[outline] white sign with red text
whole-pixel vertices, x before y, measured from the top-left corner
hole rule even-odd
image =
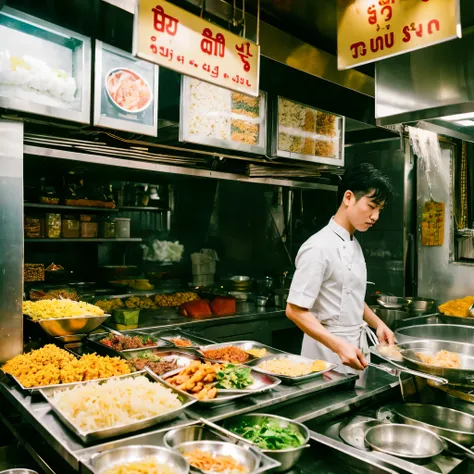
[[[187,75],[233,90],[254,96],[259,95],[259,80],[260,46],[172,4],[164,0],[138,0],[134,28],[134,55],[138,57]]]

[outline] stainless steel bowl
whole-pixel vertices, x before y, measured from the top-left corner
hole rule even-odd
[[[65,318],[61,318],[43,319],[38,321],[43,330],[50,335],[54,337],[78,334],[86,334],[91,332],[98,328],[102,323],[111,316],[107,314],[102,316],[89,316]]]
[[[281,466],[273,470],[273,472],[284,472],[294,467],[300,458],[305,447],[307,447],[310,437],[310,433],[307,427],[300,423],[280,416],[265,414],[260,414],[248,414],[242,415],[225,420],[222,425],[224,429],[232,432],[232,428],[244,422],[250,425],[255,425],[260,424],[266,419],[270,419],[278,423],[282,428],[291,427],[295,428],[305,438],[303,443],[300,447],[281,450],[271,450],[261,449],[255,444],[235,434],[234,436],[258,448],[262,453],[279,462]]]
[[[382,295],[377,299],[377,303],[381,306],[386,309],[400,309],[406,306],[407,302],[404,298],[400,297],[392,296]]]
[[[443,441],[437,435],[426,429],[414,426],[399,424],[382,424],[368,429],[365,434],[365,441],[373,450],[398,457],[411,460],[427,460],[442,453],[445,446]]]
[[[38,474],[37,471],[31,470],[32,469],[20,468],[12,468],[14,469],[3,470],[5,471],[0,471],[0,474]]]
[[[146,458],[154,458],[157,463],[166,465],[172,468],[178,474],[188,474],[190,469],[189,465],[184,457],[180,454],[172,450],[162,447],[142,445],[133,445],[112,449],[92,457],[91,464],[95,473],[100,474],[106,470],[116,466],[132,462],[140,461]]]
[[[175,449],[179,452],[184,455],[187,453],[197,450],[210,453],[216,456],[230,456],[243,467],[247,469],[249,474],[251,474],[259,468],[260,461],[255,454],[248,449],[231,443],[219,441],[190,441],[177,445]],[[196,468],[192,466],[192,468],[198,472],[205,472]]]
[[[436,310],[436,302],[434,299],[418,297],[407,297],[405,299],[407,303],[407,310],[413,313],[417,313],[421,314],[432,311]]]
[[[379,316],[386,325],[393,330],[397,328],[401,322],[401,321],[410,316],[405,312],[400,310],[388,309],[376,308],[374,312]]]
[[[236,275],[238,276],[234,276],[230,277],[230,279],[232,282],[239,283],[246,282],[250,282],[250,280],[251,280],[249,276],[242,276]]]
[[[174,429],[167,432],[163,439],[164,444],[167,448],[174,449],[179,445],[187,442],[198,441],[223,441],[223,436],[216,433],[207,427],[198,425],[193,425]]]
[[[403,343],[425,339],[454,342],[471,343],[474,341],[474,326],[468,326],[448,324],[421,324],[419,325],[409,326],[397,329],[395,332],[396,338],[399,343]]]

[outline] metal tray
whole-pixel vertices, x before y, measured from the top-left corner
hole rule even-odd
[[[163,415],[156,416],[135,422],[127,425],[101,429],[93,432],[85,432],[77,428],[58,407],[57,408],[51,398],[58,388],[44,388],[40,390],[41,395],[45,398],[54,412],[59,418],[85,445],[95,441],[106,439],[131,433],[174,419],[181,415],[183,411],[196,402],[196,400],[185,392],[179,391],[167,384],[163,384],[161,380],[153,374],[146,370],[144,371],[118,377],[113,377],[116,379],[133,378],[144,375],[152,381],[168,387],[179,396],[182,406],[179,408]],[[83,385],[91,382],[82,382],[70,385]],[[66,387],[62,386],[59,389]]]
[[[212,344],[205,346],[201,346],[200,350],[220,349],[226,347],[232,346],[237,347],[244,351],[252,349],[266,349],[269,355],[285,355],[283,354],[292,355],[258,342],[256,341],[233,341],[231,342]],[[249,354],[249,361],[245,363],[239,364],[233,364],[236,365],[242,365],[247,364],[251,361],[260,359]],[[208,358],[204,357],[205,360],[210,360],[214,362],[229,363],[228,361],[207,359]]]
[[[170,351],[165,351],[157,353],[155,352],[156,355],[167,361],[171,360],[176,359],[178,368],[163,374],[159,375],[155,374],[157,377],[161,377],[174,375],[178,373],[183,369],[187,367],[194,360],[199,360],[198,356],[191,353],[186,353],[172,350]],[[154,349],[143,349],[139,350],[129,351],[121,354],[124,358],[128,360],[133,358],[138,357],[148,350],[154,351]]]
[[[327,368],[323,370],[306,375],[297,377],[286,376],[273,373],[260,369],[258,366],[261,362],[274,359],[288,359],[294,362],[301,363],[311,363],[315,360],[301,356],[290,354],[279,354],[270,356],[253,360],[245,364],[248,366],[259,372],[279,378],[285,384],[292,385],[307,382],[316,378],[327,372],[331,371],[339,366],[336,364],[327,363]]]
[[[169,348],[174,347],[172,344],[165,340],[156,337],[150,334],[138,331],[133,331],[123,335],[126,336],[141,336],[150,337],[157,340],[157,344],[154,346],[148,346],[144,349],[154,349]],[[103,347],[107,347],[117,353],[125,353],[133,351],[142,350],[142,349],[128,349],[120,351],[117,351],[99,342],[99,341],[108,336],[103,334],[90,334],[88,337],[88,342],[90,341],[92,345],[97,345]]]
[[[215,341],[200,337],[196,335],[179,330],[168,330],[166,331],[158,331],[150,334],[153,336],[160,338],[167,341],[175,347],[179,349],[196,349],[204,345],[215,344]],[[192,346],[183,347],[175,345],[171,340],[176,338],[187,339],[192,343]]]

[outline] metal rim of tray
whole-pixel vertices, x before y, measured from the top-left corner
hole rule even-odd
[[[102,343],[98,339],[108,337],[101,334],[97,334],[93,335],[88,333],[87,341],[95,345],[106,348],[118,354],[131,352],[132,351],[151,349],[161,349],[172,348],[175,346],[166,340],[162,339],[159,337],[150,335],[146,333],[142,333],[139,331],[134,335],[142,336],[146,336],[158,341],[162,343],[162,345],[151,346],[147,346],[142,348],[126,349],[119,351],[108,346]],[[125,334],[122,336],[129,336],[129,334]],[[112,334],[111,332],[107,334]]]
[[[211,340],[176,329],[177,330],[169,330],[169,329],[151,333],[152,335],[168,342],[176,348],[183,349],[196,349],[200,348],[203,344],[212,345],[217,343]],[[191,346],[179,346],[173,343],[169,338],[176,338],[187,339],[193,343]],[[194,345],[193,341],[196,343]]]
[[[93,431],[85,432],[76,426],[61,409],[56,406],[47,392],[58,390],[58,388],[44,388],[39,391],[46,401],[52,410],[66,427],[70,429],[83,443],[88,444],[93,441],[100,439],[106,439],[134,432],[172,419],[180,415],[183,411],[196,402],[196,400],[188,394],[177,390],[173,387],[168,387],[179,396],[182,404],[179,408],[163,414],[141,420],[125,425],[103,428]],[[165,385],[162,380],[155,376],[153,376],[147,371],[142,371],[131,374],[128,374],[107,379],[102,379],[97,382],[100,382],[116,379],[134,378],[140,376],[145,376],[150,380],[161,385]],[[77,383],[72,385],[82,386],[97,381],[86,381]]]

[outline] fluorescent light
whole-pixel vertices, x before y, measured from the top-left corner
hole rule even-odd
[[[454,122],[455,124],[466,127],[474,126],[474,120],[462,120]]]
[[[459,121],[467,119],[474,119],[474,112],[469,112],[471,113],[466,113],[453,115],[442,117],[441,116],[441,120],[448,121]]]

